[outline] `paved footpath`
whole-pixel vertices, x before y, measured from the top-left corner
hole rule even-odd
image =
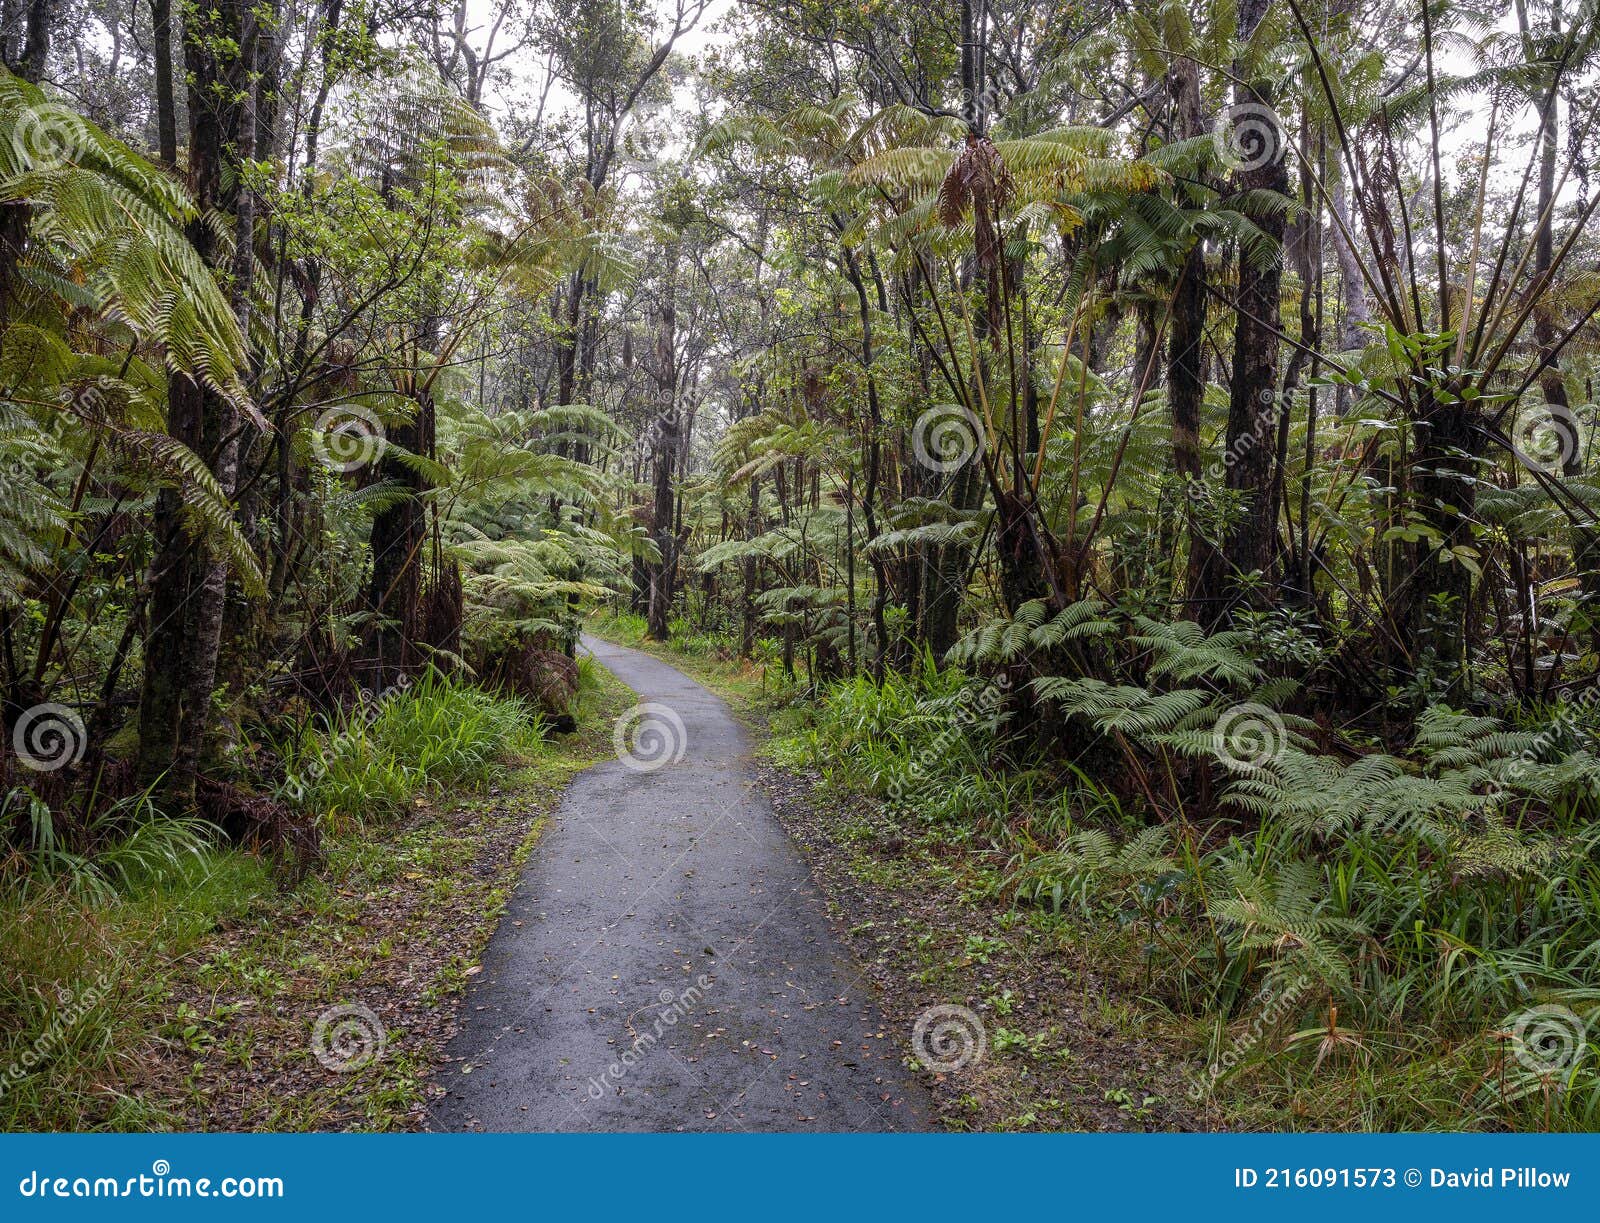
[[[620,718],[626,751],[576,777],[537,846],[464,1001],[464,1025],[438,1078],[448,1092],[432,1108],[432,1128],[519,1131],[881,1131],[931,1128],[928,1090],[902,1062],[905,1035],[888,1026],[860,969],[833,931],[805,863],[756,787],[748,766],[749,739],[719,699],[672,667],[645,654],[585,636],[583,647],[638,694],[641,705]]]

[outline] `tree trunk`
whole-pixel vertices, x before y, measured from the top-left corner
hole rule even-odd
[[[1184,605],[1196,619],[1204,619],[1221,598],[1222,561],[1201,511],[1205,489],[1199,435],[1204,389],[1204,349],[1207,296],[1207,273],[1203,241],[1197,238],[1184,258],[1173,292],[1167,351],[1167,379],[1174,469],[1180,479],[1189,541]],[[1175,139],[1191,139],[1205,131],[1197,65],[1189,58],[1175,61],[1167,76]]]
[[[386,688],[418,667],[423,560],[426,541],[426,509],[421,497],[430,485],[421,474],[386,453],[380,464],[380,477],[404,490],[407,494],[375,516],[370,537],[372,568],[367,603],[375,619],[368,637],[364,668],[375,691]],[[389,431],[390,442],[414,454],[431,454],[434,434],[434,407],[431,394],[415,395],[416,409],[412,420]],[[431,336],[437,329],[430,325],[427,330]]]
[[[215,683],[226,590],[226,568],[187,523],[180,492],[165,488],[158,496],[152,521],[158,549],[152,563],[152,590],[140,714],[139,778],[146,785],[158,782],[169,813],[193,809],[197,771],[209,728],[210,697]],[[204,263],[216,267],[222,255],[207,216],[234,212],[240,204],[240,174],[226,159],[248,156],[253,140],[253,48],[252,21],[245,0],[228,0],[193,12],[183,30],[189,73],[190,156],[189,177],[199,216],[188,226],[187,237]],[[180,373],[170,376],[168,386],[168,433],[202,458],[230,497],[237,479],[237,413],[226,397]]]
[[[32,208],[26,201],[19,200],[0,205],[0,337],[17,311],[18,273],[31,224]],[[53,0],[29,0],[24,18],[25,36],[18,53],[14,34],[8,41],[7,52],[8,67],[23,80],[37,84],[42,77],[49,55]],[[20,16],[8,6],[7,13],[15,21]]]
[[[756,596],[758,591],[759,565],[756,556],[747,556],[742,562],[742,577],[740,658],[748,659],[752,656],[756,636],[757,614]],[[745,527],[745,539],[749,541],[757,538],[761,532],[760,504],[761,490],[760,473],[751,476],[748,487],[749,506]]]
[[[1352,226],[1344,180],[1345,170],[1341,163],[1336,169],[1337,176],[1331,195],[1331,210],[1336,221],[1331,230],[1339,271],[1340,284],[1339,299],[1340,306],[1339,347],[1343,353],[1363,347],[1368,337],[1364,326],[1371,321],[1371,310],[1357,255],[1352,245],[1356,233]],[[1340,386],[1336,401],[1336,414],[1342,418],[1349,410],[1352,394],[1349,388]]]
[[[157,126],[157,148],[159,162],[170,169],[176,168],[178,148],[172,53],[171,0],[151,0],[152,30],[153,45],[152,50]]]
[[[676,250],[665,278],[664,296],[659,308],[656,343],[656,368],[659,411],[655,433],[655,465],[652,511],[655,540],[661,557],[650,569],[650,590],[647,614],[647,634],[653,641],[668,641],[677,557],[674,498],[681,419],[678,402],[678,379],[676,345]]]
[[[1281,260],[1278,250],[1267,264],[1257,267],[1241,250],[1238,263],[1238,293],[1226,444],[1226,487],[1239,503],[1221,544],[1232,590],[1225,590],[1225,601],[1204,617],[1207,623],[1218,623],[1240,599],[1261,597],[1241,588],[1254,574],[1267,575],[1272,571],[1277,508],[1272,496],[1272,468],[1278,412],[1277,361],[1279,344]],[[1270,109],[1271,97],[1265,86],[1243,80],[1244,64],[1236,67],[1236,142],[1245,159],[1237,176],[1239,189],[1288,194],[1287,138]],[[1268,10],[1269,0],[1243,0],[1238,11],[1239,40],[1248,40]],[[1283,211],[1274,210],[1256,219],[1257,226],[1280,249],[1285,227]]]

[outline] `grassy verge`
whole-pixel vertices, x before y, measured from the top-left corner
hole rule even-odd
[[[1290,1130],[1592,1130],[1600,1113],[1599,1044],[1586,1021],[1598,998],[1588,971],[1595,927],[1592,834],[1570,815],[1529,813],[1520,839],[1490,820],[1453,841],[1429,834],[1424,820],[1316,841],[1269,815],[1204,825],[1156,817],[1112,791],[1114,760],[1089,770],[1039,753],[1007,760],[983,684],[949,674],[888,682],[845,681],[775,719],[772,758],[808,779],[797,822],[837,879],[841,905],[880,961],[898,968],[916,1006],[942,1001],[972,1008],[988,1031],[991,1056],[950,1083],[977,1128],[1104,1125],[1106,1104],[1138,1126]],[[1309,778],[1297,785],[1295,800],[1312,807],[1335,800]],[[1415,766],[1391,787],[1436,795]],[[1548,846],[1536,859],[1520,848],[1531,840]]]
[[[379,716],[299,746],[322,764],[305,770],[308,800],[325,816],[324,862],[298,886],[284,891],[261,858],[216,847],[186,855],[105,899],[42,883],[0,897],[0,1129],[407,1129],[421,1126],[428,1096],[428,1078],[453,1028],[454,999],[469,976],[545,819],[573,774],[610,753],[610,722],[633,698],[601,668],[585,668],[577,734],[543,743],[522,711],[469,690],[409,693],[389,701]]]
[[[908,1036],[932,1008],[960,1007],[972,1013],[983,1034],[982,1054],[972,1061],[929,1076],[941,1119],[949,1129],[983,1131],[1191,1129],[1203,1125],[1186,1100],[1189,1039],[1183,1027],[1123,979],[1119,963],[1094,956],[1073,927],[1044,912],[1007,902],[1005,855],[945,829],[912,829],[860,789],[827,778],[792,753],[790,740],[774,739],[760,780],[780,820],[806,853],[858,960],[868,968],[900,1032]]]

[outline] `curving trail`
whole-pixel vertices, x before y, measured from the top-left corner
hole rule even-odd
[[[634,757],[665,754],[665,764],[646,771],[640,758],[608,761],[577,776],[538,845],[466,997],[464,1027],[452,1043],[431,1119],[433,1129],[628,1131],[717,1130],[914,1130],[931,1128],[932,1107],[926,1087],[902,1062],[900,1032],[887,1027],[862,973],[834,934],[804,861],[775,818],[747,768],[748,739],[720,700],[676,670],[648,655],[585,636],[583,646],[656,710],[636,726]]]

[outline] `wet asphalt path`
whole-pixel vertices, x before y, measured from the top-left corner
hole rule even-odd
[[[633,723],[635,760],[609,760],[577,776],[537,847],[464,999],[464,1023],[438,1080],[449,1092],[434,1103],[431,1128],[527,1131],[873,1131],[929,1129],[932,1110],[926,1089],[902,1061],[903,1035],[884,1022],[868,984],[832,929],[809,872],[749,774],[747,737],[720,700],[681,673],[648,655],[585,636],[583,646],[658,712]]]

